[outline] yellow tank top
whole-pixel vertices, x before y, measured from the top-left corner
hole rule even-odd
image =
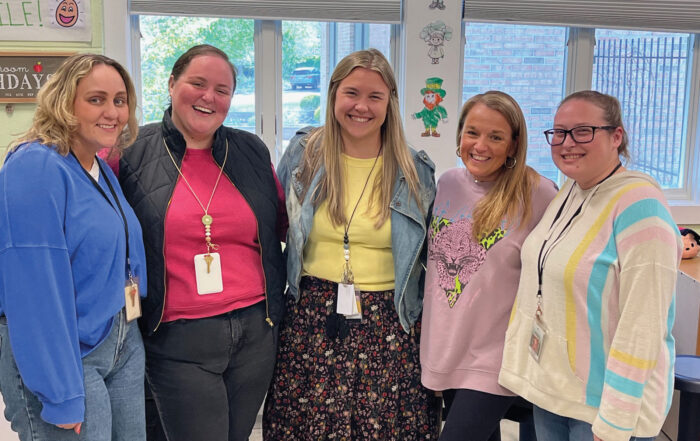
[[[355,284],[358,289],[368,291],[378,291],[394,289],[394,267],[391,243],[391,227],[389,218],[378,230],[375,226],[378,209],[378,194],[373,194],[373,185],[376,174],[381,173],[383,157],[379,157],[370,177],[367,188],[359,203],[348,232],[351,267],[354,275]],[[343,247],[344,225],[334,226],[329,217],[327,201],[323,201],[316,210],[311,231],[303,255],[303,274],[317,277],[340,283],[343,273],[344,257]],[[362,159],[342,155],[344,171],[345,205],[346,218],[349,219],[376,158]],[[370,198],[374,198],[371,213],[369,205]]]

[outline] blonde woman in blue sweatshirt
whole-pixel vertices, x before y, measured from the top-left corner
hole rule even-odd
[[[69,57],[40,91],[33,124],[12,149],[0,173],[0,347],[0,388],[6,408],[4,413],[21,440],[145,441],[143,344],[135,319],[146,284],[145,259],[139,223],[123,196],[115,175],[96,154],[101,148],[124,147],[136,138],[135,92],[126,70],[113,60],[100,55],[85,54]]]

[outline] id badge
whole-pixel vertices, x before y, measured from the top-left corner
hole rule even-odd
[[[529,344],[529,350],[530,354],[535,361],[539,362],[540,357],[546,335],[546,330],[543,323],[536,317],[534,321]]]
[[[141,317],[141,303],[138,284],[138,278],[132,277],[125,281],[125,310],[127,323],[128,322]]]
[[[350,284],[338,283],[338,292],[336,306],[336,312],[343,315],[348,316],[353,315],[353,310],[357,308],[355,298],[354,284]]]
[[[360,292],[359,290],[355,290],[354,295],[353,307],[352,314],[346,316],[346,319],[358,320],[362,320],[362,310]]]
[[[197,289],[197,293],[200,295],[219,293],[223,291],[223,285],[220,256],[220,253],[211,253],[207,254],[199,254],[194,256],[194,261]]]

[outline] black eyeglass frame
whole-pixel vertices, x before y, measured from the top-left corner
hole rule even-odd
[[[605,130],[612,130],[617,128],[619,126],[601,126],[583,125],[574,127],[568,130],[562,129],[550,129],[543,132],[545,136],[547,143],[551,146],[557,146],[563,144],[565,141],[568,134],[574,142],[581,144],[589,143],[593,141],[595,137],[596,130],[602,129]],[[590,128],[592,131],[590,140],[585,141],[581,141],[577,140],[572,131],[582,128]],[[550,139],[556,132],[560,132],[564,134],[562,141],[557,143],[553,143]]]

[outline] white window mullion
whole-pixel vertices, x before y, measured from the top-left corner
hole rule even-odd
[[[281,99],[282,91],[281,76],[281,65],[282,61],[281,50],[281,22],[269,20],[256,20],[254,41],[255,45],[255,98],[256,120],[256,132],[265,143],[270,151],[273,162],[277,163],[281,155],[281,151],[277,151],[276,146],[281,145]]]
[[[401,49],[402,37],[401,39],[402,25],[392,25],[391,28],[390,53],[390,61],[397,83],[398,91],[398,96],[403,98],[399,99],[400,112],[405,116],[404,106],[405,106],[405,81],[404,55]]]
[[[129,69],[134,85],[138,103],[138,110],[143,108],[142,88],[141,73],[141,37],[139,16],[133,15],[130,18],[129,34],[130,38],[126,45],[130,48],[130,64]],[[142,123],[142,115],[138,113],[138,118]]]
[[[578,91],[591,89],[592,85],[592,74],[595,43],[595,30],[590,28],[569,28],[567,47],[568,48],[566,74],[564,97],[572,93]]]

